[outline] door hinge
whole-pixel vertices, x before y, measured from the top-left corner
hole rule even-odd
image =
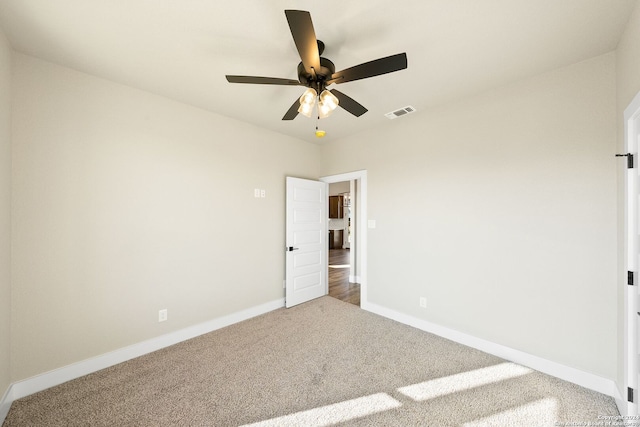
[[[632,286],[634,285],[634,272],[632,271],[628,271],[627,285]]]
[[[635,389],[628,387],[627,392],[627,398],[628,402],[634,403],[634,390]]]
[[[630,169],[634,168],[634,155],[630,153],[625,153],[627,154],[617,154],[614,156],[619,157],[627,157],[627,168]]]

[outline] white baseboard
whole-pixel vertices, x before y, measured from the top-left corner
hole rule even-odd
[[[0,425],[4,422],[12,401],[114,365],[244,320],[284,307],[284,299],[279,299],[171,333],[63,367],[12,384],[6,391],[0,403]],[[397,321],[522,365],[604,394],[614,398],[620,410],[626,404],[622,399],[614,381],[551,361],[517,350],[475,337],[368,302],[363,301],[361,308],[374,313]]]
[[[614,381],[536,356],[460,332],[380,306],[368,301],[362,308],[374,313],[459,343],[525,366],[612,397],[616,400],[619,393]]]
[[[615,401],[616,405],[621,416],[625,416],[629,415],[628,412],[628,402],[622,398],[622,395],[619,389],[616,386],[615,390],[615,394],[613,397]]]
[[[284,307],[284,298],[240,311],[177,331],[170,333],[104,354],[47,372],[12,384],[0,406],[0,415],[3,413],[5,404],[7,404],[6,412],[12,401],[63,383],[97,371],[158,350],[241,321]],[[1,425],[4,418],[0,416],[0,424]]]
[[[11,405],[13,401],[12,392],[12,388],[11,384],[4,394],[0,403],[0,425],[2,425],[9,411]]]

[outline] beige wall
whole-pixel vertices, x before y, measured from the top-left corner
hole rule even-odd
[[[618,141],[617,152],[621,153],[625,152],[624,131],[624,110],[640,90],[640,1],[638,1],[616,50],[617,118],[616,122],[618,135]],[[625,260],[626,258],[624,228],[625,197],[624,193],[625,165],[624,161],[618,161],[618,270],[619,274],[618,284],[618,346],[619,350],[618,361],[619,368],[617,381],[621,392],[625,385],[624,372],[624,286],[626,282]]]
[[[26,56],[15,55],[13,159],[13,239],[14,243],[12,381],[18,380],[243,309],[283,298],[285,175],[317,178],[319,147],[124,86],[118,85]],[[168,308],[168,322],[158,323],[158,309]],[[254,198],[254,188],[266,189],[266,199]]]
[[[332,196],[350,192],[350,181],[346,181],[342,182],[329,184],[329,195]]]
[[[622,142],[622,134],[623,130],[621,118],[621,115],[626,107],[640,90],[640,54],[638,54],[640,46],[640,1],[638,1],[634,10],[628,22],[624,33],[619,42],[616,54],[617,88],[617,96],[619,116],[618,120],[620,136],[619,141]]]
[[[15,381],[283,296],[284,176],[317,177],[367,168],[369,180],[369,218],[377,220],[377,228],[369,231],[369,298],[374,303],[589,372],[619,381],[616,328],[620,323],[616,285],[616,163],[612,160],[621,110],[639,89],[640,12],[637,7],[615,56],[610,54],[452,104],[389,122],[384,128],[318,147],[142,92],[21,55],[14,56],[13,208],[14,274],[11,381]],[[9,155],[8,125],[0,128],[0,232],[8,233]],[[0,246],[0,348],[9,348],[8,283],[9,245]],[[8,46],[0,39],[0,121],[9,122]],[[0,394],[7,388],[9,364],[5,352],[0,351]],[[169,322],[157,323],[157,310],[169,308]],[[254,199],[253,188],[267,189],[267,199]],[[428,310],[419,310],[418,297],[427,296]]]
[[[323,146],[323,176],[365,168],[368,172],[368,217],[377,221],[376,229],[368,229],[368,290],[370,302],[422,319],[610,379],[616,379],[616,163],[613,156],[616,148],[615,57],[612,53],[495,90],[457,103],[410,115],[359,135]],[[419,309],[419,297],[427,297],[427,310]]]
[[[11,197],[11,67],[12,52],[11,48],[0,28],[0,400],[8,388],[10,381],[10,331],[11,309],[11,209],[10,205]]]

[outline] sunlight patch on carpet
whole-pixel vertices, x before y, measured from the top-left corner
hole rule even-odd
[[[512,363],[504,363],[496,365],[453,375],[399,388],[399,392],[417,401],[422,401],[486,385],[532,373],[534,370]]]
[[[401,406],[401,403],[384,393],[375,394],[333,404],[279,417],[242,426],[243,427],[305,426],[310,427],[316,427],[327,426],[384,411],[390,410]]]
[[[563,423],[558,423],[557,401],[553,398],[546,398],[509,409],[487,417],[463,424],[463,427],[506,426],[541,426],[564,425]],[[579,425],[588,425],[586,423]]]

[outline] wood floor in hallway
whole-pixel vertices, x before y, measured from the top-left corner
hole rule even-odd
[[[329,266],[328,270],[329,292],[329,296],[356,305],[360,306],[360,285],[356,283],[349,283],[350,268],[349,263],[349,249],[329,249]]]

